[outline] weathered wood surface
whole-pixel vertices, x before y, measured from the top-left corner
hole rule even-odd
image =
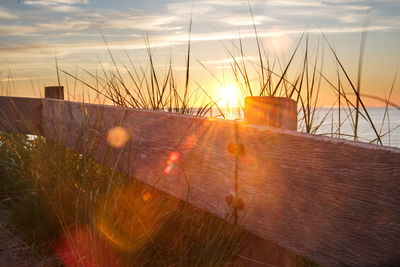
[[[259,96],[245,97],[245,103],[244,116],[247,123],[270,126],[282,129],[297,130],[297,102],[289,98],[279,97]],[[274,266],[289,267],[293,267],[298,266],[298,258],[296,254],[289,250],[273,243],[268,240],[260,238],[254,238],[245,244],[249,249],[248,257],[254,261],[250,263],[246,262],[246,266],[253,267],[259,267],[259,261],[260,262]]]
[[[151,185],[181,199],[187,200],[198,207],[210,211],[224,218],[229,212],[230,208],[225,201],[225,197],[233,191],[232,181],[234,172],[231,166],[234,155],[227,153],[227,144],[221,147],[221,140],[233,140],[234,132],[232,121],[222,121],[218,123],[204,119],[194,119],[190,116],[182,116],[171,113],[163,113],[155,112],[100,105],[91,105],[64,101],[44,100],[43,113],[43,133],[45,137],[65,144],[71,148],[79,150],[81,145],[89,145],[90,142],[98,147],[95,154],[97,160],[106,162],[109,166],[118,168]],[[122,126],[132,137],[123,149],[114,149],[106,143],[107,132],[115,126]],[[180,159],[172,165],[168,163],[168,156],[174,152],[180,153]],[[219,133],[219,138],[215,138],[215,131],[220,129],[215,126],[224,127],[224,131]],[[169,174],[164,173],[169,165],[172,167]]]
[[[245,104],[244,119],[248,122],[254,124],[265,125],[282,129],[297,130],[297,103],[292,99],[283,97],[256,96],[258,97],[245,97]]]
[[[322,137],[231,121],[199,118],[189,116],[100,105],[86,104],[55,100],[42,100],[43,136],[78,150],[95,145],[94,155],[96,159],[124,171],[149,184],[228,220],[232,210],[226,202],[226,196],[232,194],[236,167],[235,158],[230,145],[238,141],[243,147],[237,163],[239,197],[244,200],[244,208],[239,211],[239,224],[249,231],[326,266],[341,265],[397,265],[400,261],[400,150],[398,149]],[[132,136],[125,147],[117,149],[109,146],[106,141],[108,130],[116,126],[123,126]],[[172,164],[167,160],[170,152],[180,152],[180,158]],[[171,166],[171,172],[165,173],[167,166]]]
[[[7,132],[31,134],[36,134],[41,132],[41,119],[42,99],[27,98],[17,97],[8,97],[0,96],[0,131]]]
[[[100,161],[108,154],[107,163],[131,174],[139,179],[168,193],[224,218],[229,217],[230,209],[225,200],[226,196],[232,193],[235,174],[235,155],[227,150],[236,139],[244,146],[244,154],[238,158],[238,178],[239,195],[244,201],[244,208],[239,213],[239,224],[249,231],[324,265],[381,265],[398,263],[400,259],[400,150],[398,149],[322,137],[225,120],[211,120],[188,116],[116,107],[51,100],[44,100],[43,111],[43,128],[45,136],[68,145],[73,148],[81,136],[88,139],[82,144],[98,144],[95,156]],[[122,126],[133,136],[123,149],[114,149],[106,144],[106,131],[115,126]],[[180,152],[180,159],[169,174],[164,173],[170,152]]]
[[[260,236],[267,237],[279,244],[294,251],[300,255],[305,255],[324,265],[382,265],[400,263],[400,150],[315,136],[292,132],[273,130],[256,127],[241,127],[239,132],[240,142],[246,144],[246,155],[243,159],[239,168],[239,190],[247,206],[242,223],[243,227]]]

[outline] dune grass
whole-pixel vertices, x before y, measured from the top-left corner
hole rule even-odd
[[[32,140],[22,135],[0,135],[0,195],[2,203],[13,210],[12,220],[21,228],[24,239],[33,247],[37,256],[50,255],[55,252],[61,262],[67,265],[72,262],[94,263],[106,266],[232,266],[240,263],[247,235],[240,229],[183,202],[177,200],[92,160],[89,151],[77,154],[39,137]],[[382,123],[378,125],[371,119],[358,83],[354,83],[341,61],[333,46],[324,35],[315,51],[311,51],[309,34],[305,31],[298,41],[287,63],[283,64],[277,56],[273,61],[257,36],[257,29],[254,24],[257,45],[258,61],[247,60],[242,39],[233,44],[234,50],[225,49],[232,59],[231,69],[236,85],[241,91],[243,96],[278,96],[289,97],[297,101],[299,109],[298,116],[298,130],[304,132],[358,140],[359,119],[367,121],[376,137],[369,142],[382,144],[382,138],[399,126],[395,125],[386,132],[382,131],[384,123],[389,122],[389,105],[396,78],[385,101],[386,109]],[[92,78],[92,83],[67,70],[60,69],[56,61],[57,79],[60,83],[60,74],[73,79],[75,92],[77,82],[96,94],[96,101],[106,100],[120,106],[206,116],[213,110],[221,117],[227,116],[205,87],[191,79],[191,61],[190,22],[185,71],[183,85],[179,86],[178,77],[170,59],[167,69],[159,71],[148,36],[144,36],[147,47],[147,63],[143,66],[136,64],[126,52],[128,63],[118,62],[103,38],[114,70],[102,69],[100,74],[84,70],[86,76]],[[338,122],[328,121],[334,109],[318,119],[318,103],[324,81],[337,95],[336,105],[339,113]],[[336,80],[332,82],[324,72],[324,56],[322,52],[324,45],[328,47],[336,65]],[[343,133],[342,124],[351,122],[353,133]],[[322,133],[318,130],[328,122],[331,126],[330,132]],[[206,65],[199,62],[214,79],[219,80]],[[299,260],[299,266],[312,264],[305,260]],[[88,250],[91,256],[83,259]],[[349,93],[344,88],[351,88]]]
[[[315,134],[368,142],[383,145],[382,138],[387,136],[400,125],[391,125],[388,113],[390,109],[392,92],[395,88],[397,73],[395,75],[387,97],[378,97],[386,108],[385,114],[380,122],[373,121],[365,102],[369,96],[362,94],[361,84],[362,60],[361,54],[356,83],[350,76],[333,45],[323,33],[317,42],[312,47],[309,34],[306,29],[301,35],[286,64],[277,56],[267,50],[259,38],[255,24],[254,31],[257,48],[257,60],[251,60],[246,57],[243,40],[231,41],[231,49],[226,48],[226,53],[231,57],[230,72],[236,87],[240,90],[242,98],[249,96],[267,96],[288,97],[294,99],[298,106],[298,131]],[[74,92],[77,82],[81,83],[83,87],[96,94],[96,100],[101,102],[105,100],[120,106],[181,113],[199,116],[211,116],[226,118],[228,112],[235,109],[222,107],[218,104],[220,99],[216,99],[208,88],[191,78],[191,44],[190,40],[191,26],[190,22],[184,77],[178,75],[172,63],[172,55],[166,69],[159,70],[148,35],[144,38],[147,48],[147,61],[143,66],[132,59],[125,50],[125,56],[128,60],[129,64],[116,60],[105,39],[105,43],[113,68],[109,70],[102,69],[101,73],[92,73],[84,69],[84,74],[93,80],[93,83],[80,77],[75,73],[57,67],[57,73],[63,74],[74,81]],[[324,90],[329,90],[337,96],[331,101],[332,105],[330,111],[320,115],[319,101]],[[374,138],[367,140],[360,139],[359,133],[361,121],[365,122],[374,134]],[[227,82],[218,77],[204,62],[196,61],[212,79],[222,86]],[[325,71],[325,65],[327,60],[325,50],[329,51],[333,63],[336,67],[336,72],[333,76]],[[238,104],[239,113],[245,111],[241,100]],[[351,126],[351,131],[345,132],[343,126],[347,124]],[[329,131],[322,131],[323,126],[328,124],[331,126]],[[361,41],[361,48],[365,45],[365,37]],[[383,131],[385,125],[389,125],[387,130]],[[334,116],[336,121],[329,121]],[[179,77],[184,80],[179,82]]]
[[[25,136],[1,134],[0,139],[0,196],[2,204],[13,211],[11,219],[21,231],[23,239],[31,245],[38,258],[51,255],[55,251],[58,258],[67,266],[74,266],[67,263],[83,261],[83,266],[95,261],[98,266],[230,266],[241,261],[239,256],[243,251],[242,242],[246,236],[242,230],[186,203],[178,200],[125,175],[116,172],[80,154],[75,153],[41,138],[29,139]]]

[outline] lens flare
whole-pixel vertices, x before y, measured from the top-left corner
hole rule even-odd
[[[151,197],[152,197],[150,192],[145,192],[147,193],[144,193],[142,198],[143,198],[144,201],[147,201],[151,199]]]
[[[70,267],[84,266],[85,267],[116,266],[121,266],[117,255],[114,250],[110,247],[101,239],[97,236],[93,230],[87,227],[76,228],[66,229],[66,232],[55,245],[54,249],[63,266]]]
[[[107,137],[107,141],[109,145],[115,148],[120,148],[124,146],[128,141],[130,139],[130,135],[125,128],[117,126],[118,127],[111,128],[108,132]]]
[[[178,201],[154,189],[137,183],[133,183],[125,187],[113,190],[103,199],[99,201],[99,204],[96,210],[95,223],[97,230],[105,240],[115,248],[122,251],[136,251],[147,245],[153,237],[157,234],[168,218],[168,216],[176,207]]]
[[[180,153],[178,152],[173,151],[175,152],[171,152],[169,156],[169,160],[173,163],[175,163],[179,160],[180,156]]]
[[[170,153],[167,161],[167,165],[163,172],[165,174],[171,174],[177,162],[179,161],[180,157],[180,153],[175,151]]]

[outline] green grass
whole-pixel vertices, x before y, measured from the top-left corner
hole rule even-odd
[[[103,261],[109,265],[120,266],[231,266],[239,263],[249,235],[235,226],[160,192],[125,175],[108,168],[90,158],[90,152],[77,154],[42,138],[30,140],[25,136],[2,134],[0,138],[0,195],[2,203],[13,211],[12,220],[20,229],[24,239],[33,247],[37,257],[52,255],[55,250],[62,261],[72,260],[65,251],[71,251],[73,260]],[[377,136],[369,142],[381,144],[381,138],[391,133],[381,131],[384,123],[389,122],[388,109],[396,78],[385,101],[386,109],[380,128],[370,119],[359,80],[355,84],[332,45],[325,36],[317,43],[315,50],[311,49],[309,34],[305,30],[285,65],[277,56],[273,60],[256,36],[258,61],[251,61],[246,58],[243,41],[232,42],[233,49],[225,49],[232,59],[230,71],[238,87],[244,96],[280,96],[289,97],[297,101],[299,109],[299,131],[316,134],[321,126],[328,121],[331,112],[318,120],[318,103],[324,82],[338,96],[333,104],[339,107],[339,117],[337,122],[331,122],[331,132],[320,134],[359,140],[359,120],[366,120]],[[97,95],[94,100],[101,101],[105,99],[116,105],[128,107],[174,112],[204,116],[213,108],[218,116],[225,117],[224,113],[210,94],[202,85],[191,79],[191,62],[190,21],[184,80],[181,84],[170,59],[167,69],[159,70],[147,35],[145,39],[147,46],[147,63],[142,66],[136,64],[126,52],[128,63],[118,62],[104,39],[114,69],[110,71],[103,68],[100,74],[83,70],[93,83],[67,70],[61,70],[56,62],[58,82],[62,74],[74,81],[74,88],[66,88],[75,92],[78,82]],[[330,80],[324,70],[324,45],[331,52],[336,68],[335,80]],[[349,121],[353,128],[353,134],[343,134],[341,126]],[[206,65],[199,63],[220,85],[224,84]],[[312,265],[308,261],[299,258],[299,265]],[[254,32],[257,37],[257,30],[254,24]]]
[[[38,258],[51,255],[56,251],[58,256],[65,262],[69,260],[77,261],[81,257],[86,257],[89,262],[92,258],[98,261],[103,260],[115,266],[229,266],[240,261],[239,254],[243,253],[242,242],[249,236],[237,227],[141,183],[137,180],[129,178],[83,156],[40,138],[29,140],[26,136],[1,134],[0,139],[0,195],[2,204],[13,211],[11,220],[20,230],[23,239],[33,247]]]

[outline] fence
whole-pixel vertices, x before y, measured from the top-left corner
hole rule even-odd
[[[0,131],[38,134],[73,149],[83,140],[95,146],[94,158],[114,168],[118,160],[118,168],[144,182],[220,217],[234,221],[251,233],[323,265],[393,265],[400,262],[400,149],[312,135],[239,121],[206,118],[104,105],[90,104],[50,99],[40,99],[9,97],[0,97]],[[111,129],[123,130],[123,136],[130,136],[129,141],[121,147],[111,147],[107,140]]]

